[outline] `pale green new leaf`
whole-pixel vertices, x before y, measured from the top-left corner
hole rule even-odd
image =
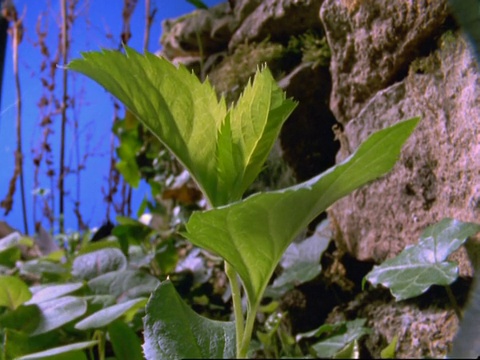
[[[83,54],[83,58],[72,61],[67,68],[83,73],[98,82],[121,101],[165,144],[185,166],[204,192],[212,205],[219,206],[241,198],[243,192],[258,174],[277,136],[281,126],[296,105],[293,101],[285,99],[284,93],[279,89],[267,68],[258,72],[252,85],[247,87],[236,107],[232,108],[227,115],[227,108],[223,98],[218,101],[215,92],[208,81],[201,83],[197,77],[182,66],[176,67],[166,60],[151,54],[142,55],[129,48],[125,48],[126,55],[116,51],[89,52]]]
[[[235,326],[233,322],[224,322],[211,320],[199,315],[183,302],[170,281],[164,281],[152,294],[148,302],[144,319],[144,335],[145,341],[143,348],[147,360],[192,358],[199,359],[227,359],[235,357]]]
[[[397,124],[372,135],[344,162],[304,183],[279,191],[257,194],[234,204],[204,212],[194,213],[186,225],[186,237],[195,244],[218,254],[233,266],[240,276],[246,289],[249,301],[252,306],[258,304],[265,288],[273,272],[285,250],[295,237],[317,216],[337,200],[359,187],[388,172],[396,162],[403,144],[416,126],[418,117]]]
[[[473,223],[463,223],[454,219],[446,218],[424,230],[417,245],[407,246],[397,257],[387,260],[379,266],[375,266],[364,278],[374,285],[381,284],[389,289],[397,301],[417,296],[425,292],[432,285],[450,285],[458,276],[458,267],[456,263],[445,261],[448,256],[462,245],[468,237],[473,235],[480,231],[480,225]]]
[[[19,306],[29,300],[32,296],[27,284],[19,278],[14,276],[0,276],[0,307],[5,306],[11,310],[15,310]]]

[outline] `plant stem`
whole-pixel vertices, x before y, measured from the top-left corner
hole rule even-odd
[[[240,350],[237,355],[238,358],[246,358],[249,348],[255,320],[259,304],[258,302],[251,307],[247,310],[247,317],[241,346]]]
[[[460,308],[452,291],[450,286],[448,285],[443,287],[445,288],[445,289],[450,302],[454,310],[459,321],[461,321],[463,316]]]
[[[244,323],[242,307],[241,299],[240,288],[238,281],[236,272],[229,263],[225,261],[225,272],[229,280],[231,288],[233,305],[235,321],[236,331],[236,349],[237,357],[241,358],[240,357],[241,346],[243,338],[244,330]]]

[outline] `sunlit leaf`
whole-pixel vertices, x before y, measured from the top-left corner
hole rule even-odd
[[[210,320],[197,314],[185,304],[178,294],[170,281],[165,281],[154,292],[148,302],[144,322],[144,332],[145,342],[143,347],[146,360],[191,358],[202,359],[226,359],[235,357],[235,326],[233,322],[223,322]]]
[[[34,335],[42,334],[62,326],[76,319],[85,314],[87,307],[86,301],[80,298],[71,296],[67,296],[54,299],[37,304],[41,312],[40,321],[36,329],[31,333]]]
[[[101,310],[94,313],[76,324],[74,328],[81,330],[85,330],[104,327],[114,321],[133,308],[138,309],[146,304],[147,300],[143,298],[132,300],[118,304],[113,305]]]
[[[266,68],[258,72],[253,83],[248,85],[236,106],[228,111],[224,99],[218,101],[215,91],[208,81],[201,83],[197,76],[182,66],[176,67],[166,60],[148,53],[144,56],[127,47],[124,54],[117,51],[87,52],[83,54],[83,58],[72,61],[67,68],[83,73],[98,82],[127,106],[129,110],[143,122],[185,166],[214,206],[223,205],[241,198],[242,194],[259,173],[277,137],[281,126],[296,105],[293,101],[287,100],[270,73]]]
[[[389,289],[397,301],[417,296],[425,292],[432,285],[450,285],[458,276],[458,267],[456,263],[445,261],[448,256],[462,245],[468,237],[473,235],[480,231],[480,224],[466,223],[446,218],[424,230],[417,245],[407,246],[397,257],[387,260],[367,274],[365,278],[375,286],[381,284]]]
[[[124,254],[118,248],[107,248],[76,257],[72,265],[72,270],[71,272],[74,277],[85,280],[88,280],[100,275],[113,271],[122,270],[126,269],[127,264],[127,260]]]
[[[4,306],[12,310],[16,309],[16,308],[30,299],[32,295],[27,285],[22,280],[17,277],[11,276],[0,276],[0,306]]]
[[[316,217],[337,200],[359,187],[388,172],[396,162],[403,144],[416,126],[418,117],[400,123],[371,135],[352,155],[339,165],[303,183],[283,190],[257,194],[234,204],[204,212],[197,212],[192,215],[186,225],[187,231],[185,235],[192,243],[218,254],[234,267],[242,279],[251,305],[259,303],[265,288],[284,252],[296,236]]]

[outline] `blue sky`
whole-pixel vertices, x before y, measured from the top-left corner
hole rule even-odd
[[[70,77],[70,86],[74,93],[83,92],[81,106],[77,106],[75,115],[79,122],[79,139],[80,157],[87,152],[94,154],[88,158],[85,171],[81,173],[81,211],[84,219],[90,227],[100,226],[106,219],[106,211],[101,188],[107,185],[110,138],[113,113],[111,97],[101,87],[82,76]],[[21,80],[23,99],[23,141],[25,182],[29,231],[33,232],[33,168],[31,149],[37,147],[42,136],[39,124],[41,117],[37,104],[42,93],[42,89],[38,70],[41,59],[39,49],[32,44],[37,41],[35,24],[42,13],[44,23],[48,24],[48,36],[47,41],[53,53],[57,43],[60,0],[13,0],[20,14],[24,14],[25,35],[19,50]],[[103,47],[107,48],[118,47],[121,30],[121,19],[123,0],[83,0],[79,8],[79,17],[72,32],[71,59],[79,57],[81,51],[98,50]],[[11,44],[9,40],[5,63],[0,116],[0,200],[5,197],[13,170],[16,141],[15,136],[16,102],[12,63]],[[152,6],[158,8],[151,32],[149,51],[160,50],[161,19],[174,18],[195,10],[194,6],[183,0],[151,0]],[[144,26],[144,1],[139,0],[131,23],[132,38],[128,44],[138,50],[142,49]],[[0,208],[0,220],[6,221],[12,226],[23,231],[23,224],[18,183],[12,211],[6,218]],[[75,167],[75,140],[71,123],[67,128],[67,149],[66,164]],[[67,197],[65,201],[66,211],[66,229],[76,230],[77,223],[72,211],[73,207],[73,197]],[[60,124],[57,117],[51,141],[55,157],[59,157]],[[134,193],[133,209],[135,213],[140,202],[150,192],[145,185],[141,185]],[[70,176],[66,181],[66,190],[72,193],[76,191],[74,187],[74,176]],[[48,189],[52,187],[47,178],[42,177],[40,188]],[[224,1],[219,0],[203,0],[209,7]],[[106,33],[112,33],[113,39],[107,39]],[[57,84],[60,84],[60,72],[58,72]],[[47,3],[52,4],[47,11]]]

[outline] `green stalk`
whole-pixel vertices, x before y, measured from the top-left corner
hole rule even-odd
[[[254,325],[256,316],[258,309],[259,304],[258,301],[255,305],[248,309],[246,322],[240,351],[238,353],[238,358],[246,358],[249,348]]]
[[[238,281],[237,274],[235,270],[231,266],[228,262],[225,261],[225,272],[229,280],[231,289],[235,321],[236,333],[236,353],[238,358],[241,358],[240,354],[244,331],[244,321],[242,308],[240,288]]]

